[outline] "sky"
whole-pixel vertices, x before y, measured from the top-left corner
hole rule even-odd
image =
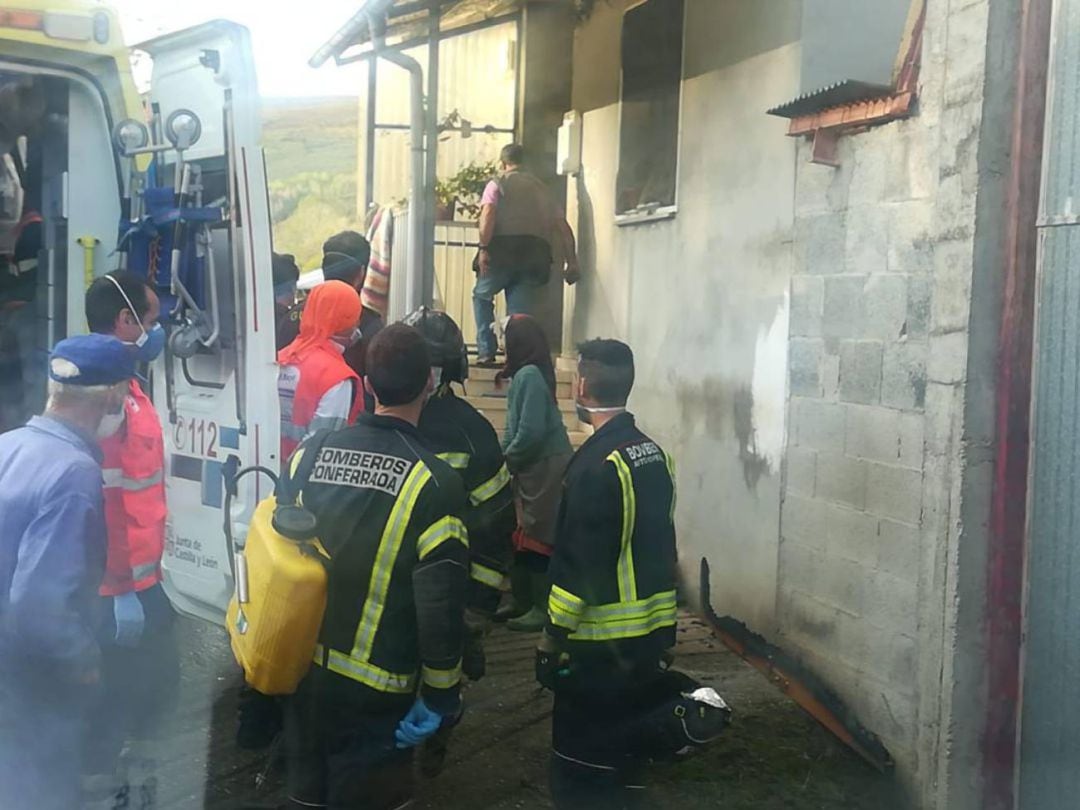
[[[260,91],[265,98],[346,95],[358,95],[363,73],[354,66],[337,67],[332,60],[316,71],[309,67],[307,61],[359,8],[361,0],[306,0],[301,3],[253,0],[109,0],[109,4],[119,12],[126,42],[132,44],[213,19],[224,18],[247,26],[251,31]]]

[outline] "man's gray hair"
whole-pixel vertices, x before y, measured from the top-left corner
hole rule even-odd
[[[83,386],[60,382],[50,378],[48,382],[48,396],[47,409],[52,410],[58,407],[102,402],[119,389],[128,385],[126,381],[110,385],[103,385]]]

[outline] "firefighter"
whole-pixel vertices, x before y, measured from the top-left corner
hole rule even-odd
[[[330,281],[317,286],[308,297],[301,319],[299,336],[278,353],[279,372],[278,393],[281,400],[281,458],[283,463],[305,437],[318,430],[340,428],[353,422],[362,404],[360,377],[345,362],[343,353],[359,339],[358,324],[361,313],[360,297],[353,288],[340,281]]]
[[[431,366],[424,338],[413,328],[396,323],[382,330],[369,347],[365,385],[376,400],[375,414],[362,414],[353,428],[313,436],[290,460],[290,470],[296,471],[305,452],[320,453],[301,494],[303,506],[315,515],[320,539],[329,557],[328,600],[313,667],[285,706],[285,732],[291,807],[397,808],[412,800],[411,749],[459,715],[463,618],[468,580],[468,538],[463,518],[467,496],[459,475],[426,448],[416,426],[431,388]]]
[[[621,808],[634,804],[642,759],[634,754],[643,706],[655,704],[655,692],[665,686],[663,659],[675,642],[676,610],[676,545],[673,515],[675,492],[672,458],[639,429],[625,407],[634,381],[634,359],[628,345],[612,340],[593,340],[580,346],[577,393],[579,416],[594,427],[594,435],[577,451],[567,470],[557,526],[558,540],[550,567],[551,586],[547,624],[537,651],[537,681],[555,692],[551,789],[556,808]]]
[[[174,630],[174,613],[161,585],[167,507],[164,480],[164,442],[159,418],[152,402],[134,378],[129,384],[122,412],[108,419],[102,430],[112,433],[101,441],[108,548],[106,572],[99,591],[105,602],[103,613],[109,617],[102,640],[102,698],[90,717],[85,766],[88,797],[104,799],[119,790],[122,779],[117,776],[118,758],[125,743],[139,741],[122,759],[132,784],[146,785],[153,776],[154,764],[145,741],[152,740],[156,722],[174,701],[179,678],[179,659]],[[91,332],[114,336],[131,347],[139,363],[148,364],[161,354],[167,337],[158,319],[160,308],[157,293],[140,277],[130,272],[115,272],[96,279],[86,291],[85,315]]]
[[[465,516],[470,542],[470,579],[465,618],[467,633],[462,671],[471,680],[479,680],[486,671],[483,641],[501,597],[503,584],[512,560],[512,536],[516,523],[510,477],[502,452],[498,435],[488,420],[464,399],[456,395],[451,384],[465,382],[468,370],[467,352],[460,328],[447,313],[422,307],[404,320],[422,334],[426,340],[435,379],[435,391],[422,412],[419,429],[429,447],[460,474],[464,481],[469,501]],[[426,776],[432,776],[440,770],[445,756],[449,733],[448,727],[424,746],[421,764]]]
[[[299,322],[303,307],[296,303],[296,294],[299,271],[294,255],[272,252],[272,278],[274,286],[275,306],[276,350],[281,351],[299,335]]]

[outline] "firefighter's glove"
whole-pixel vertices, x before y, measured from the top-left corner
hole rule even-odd
[[[126,647],[133,647],[137,646],[142,636],[145,624],[145,616],[143,608],[137,594],[132,592],[117,595],[113,597],[113,609],[116,628],[115,633],[115,640],[118,645]]]
[[[486,655],[484,647],[484,638],[490,628],[491,618],[472,608],[465,611],[465,634],[462,658],[462,672],[469,680],[474,682],[479,680],[486,674]]]
[[[469,680],[475,682],[480,680],[486,674],[486,655],[484,647],[482,634],[468,632],[464,641],[462,659],[462,672]]]
[[[545,632],[541,636],[536,652],[535,667],[535,676],[538,683],[544,688],[554,691],[560,680],[568,677],[571,672],[571,664],[569,654],[559,651],[555,641]]]
[[[396,746],[399,750],[415,747],[439,730],[443,720],[442,715],[428,707],[422,698],[418,698],[408,713],[400,722],[395,732]]]

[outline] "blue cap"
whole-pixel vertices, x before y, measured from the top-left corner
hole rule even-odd
[[[135,353],[131,346],[112,336],[97,334],[70,337],[57,343],[49,357],[49,375],[52,380],[69,385],[80,386],[98,386],[118,384],[135,376]]]

